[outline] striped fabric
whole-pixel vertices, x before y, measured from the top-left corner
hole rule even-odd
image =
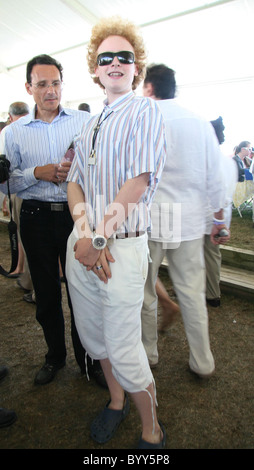
[[[140,202],[132,214],[117,232],[132,232],[146,230],[150,225],[149,208],[164,165],[166,148],[163,123],[160,111],[155,101],[147,98],[137,97],[131,92],[115,100],[111,105],[105,105],[100,121],[102,121],[95,143],[96,159],[96,164],[89,166],[89,157],[92,147],[94,128],[98,121],[98,116],[93,118],[83,130],[77,146],[74,160],[67,180],[79,183],[85,195],[86,208],[91,229],[101,221],[109,206],[114,200],[120,189],[127,180],[146,172],[150,172],[150,183]]]
[[[35,119],[34,112],[18,120],[14,123],[10,125],[6,131],[5,138],[6,156],[10,160],[12,173],[10,180],[10,189],[12,193],[16,193],[21,199],[33,199],[47,201],[66,201],[67,195],[62,186],[58,186],[52,183],[44,181],[38,181],[34,176],[34,168],[52,163],[59,163],[73,140],[77,138],[81,131],[83,124],[91,118],[90,114],[83,111],[78,111],[60,108],[60,114],[50,123]]]

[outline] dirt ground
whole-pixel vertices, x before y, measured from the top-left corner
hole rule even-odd
[[[208,307],[209,317],[211,346],[216,362],[216,374],[208,381],[197,380],[188,370],[188,348],[181,317],[167,333],[159,336],[160,362],[154,373],[157,388],[158,408],[158,415],[167,430],[167,440],[166,449],[254,449],[254,432],[253,411],[254,407],[253,374],[253,347],[254,327],[253,300],[236,297],[231,295],[222,294],[222,307],[215,309]],[[9,375],[0,383],[0,406],[15,410],[18,417],[16,423],[9,427],[0,429],[0,449],[71,449],[88,450],[135,449],[140,433],[140,425],[138,415],[132,403],[130,413],[121,426],[116,436],[104,446],[97,445],[89,436],[89,427],[92,419],[108,400],[108,392],[98,386],[94,380],[87,381],[86,377],[82,377],[75,361],[70,338],[70,324],[65,292],[63,287],[63,300],[66,323],[66,339],[68,354],[66,367],[60,370],[53,382],[44,386],[35,386],[33,382],[35,374],[43,363],[46,350],[42,331],[35,319],[35,305],[23,302],[23,293],[14,280],[0,276],[1,295],[0,300],[1,323],[0,332],[0,364],[9,366]],[[0,263],[7,269],[10,264],[10,251],[6,225],[0,223]],[[174,295],[167,277],[162,271],[161,276],[171,295]]]

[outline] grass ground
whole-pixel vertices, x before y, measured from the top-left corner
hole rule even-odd
[[[231,230],[231,237],[229,245],[239,248],[251,250],[254,250],[254,225],[252,219],[252,207],[248,206],[242,213],[242,218],[235,208],[232,212],[232,218],[230,230]]]

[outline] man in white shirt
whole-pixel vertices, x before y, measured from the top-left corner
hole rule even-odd
[[[145,296],[142,311],[142,338],[151,365],[156,365],[158,361],[157,338],[157,298],[155,285],[159,268],[163,258],[167,257],[170,275],[180,306],[190,350],[189,362],[190,370],[202,377],[207,377],[214,373],[215,365],[209,342],[208,319],[205,298],[205,268],[203,252],[203,236],[205,232],[207,200],[209,200],[215,214],[211,237],[213,243],[224,243],[229,237],[216,239],[216,235],[225,227],[223,218],[224,196],[224,184],[220,149],[211,124],[182,107],[174,100],[176,84],[174,71],[162,64],[148,68],[142,94],[157,100],[164,117],[167,141],[167,158],[159,185],[154,199],[152,211],[152,229],[149,243],[150,255],[153,261],[149,265],[148,277],[145,287]]]

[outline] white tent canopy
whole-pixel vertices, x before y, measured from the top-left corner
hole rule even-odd
[[[1,91],[0,110],[0,120],[6,119],[10,102],[25,101],[33,107],[33,101],[24,88],[27,61],[42,52],[53,56],[62,63],[64,70],[64,81],[63,104],[76,109],[80,102],[89,102],[93,114],[100,111],[104,97],[100,88],[94,84],[87,70],[86,57],[86,49],[92,26],[102,17],[118,15],[130,20],[141,26],[148,53],[148,62],[158,63],[163,62],[176,71],[179,102],[203,115],[209,120],[216,119],[219,115],[223,117],[226,141],[224,145],[225,153],[231,153],[234,146],[242,140],[250,140],[254,147],[254,130],[252,105],[254,94],[254,63],[252,56],[254,13],[254,0],[229,0],[213,1],[191,0],[32,0],[0,0],[0,87]],[[142,94],[141,86],[137,93]]]

